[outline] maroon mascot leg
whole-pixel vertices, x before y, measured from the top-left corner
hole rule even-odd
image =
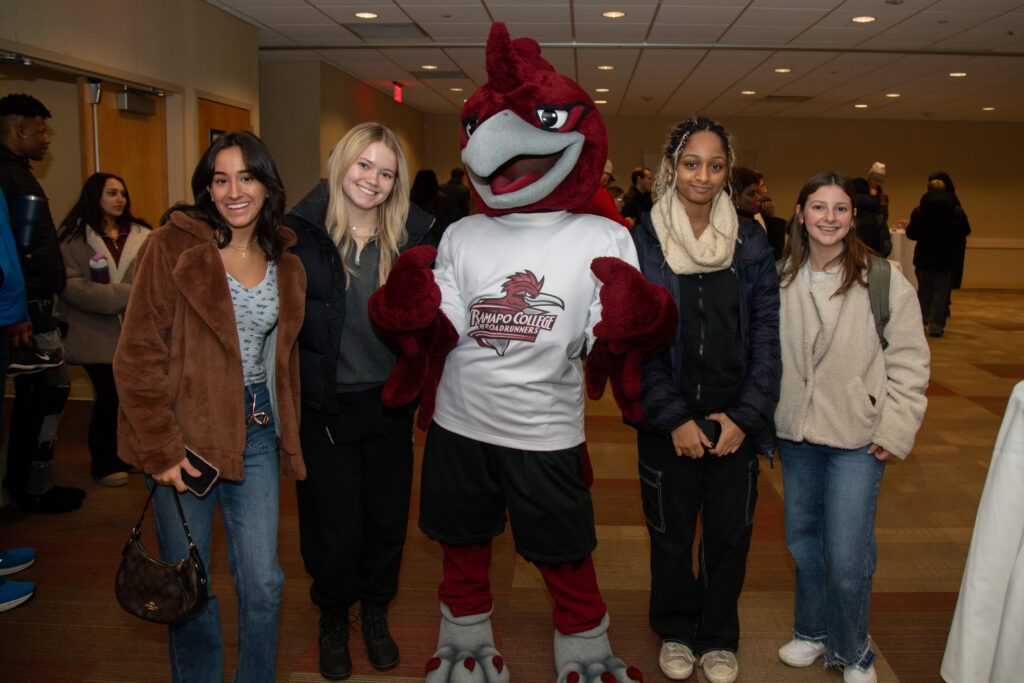
[[[441,544],[444,551],[443,578],[438,590],[439,600],[448,606],[454,616],[463,616],[488,612],[492,607],[493,601],[489,583],[489,572],[492,545],[489,541],[485,544],[478,544],[466,546],[454,546]]]
[[[579,567],[575,569],[570,563],[562,563],[554,568],[544,564],[540,569],[548,590],[554,601],[553,619],[556,629],[565,634],[579,633],[594,628],[600,624],[607,610],[606,606],[601,597],[591,556],[588,556]]]

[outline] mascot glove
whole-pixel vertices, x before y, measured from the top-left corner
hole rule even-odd
[[[587,359],[586,368],[587,395],[596,400],[602,396],[606,382],[611,381],[614,398],[627,421],[637,423],[643,418],[639,402],[643,361],[654,356],[666,347],[671,340],[676,328],[678,311],[674,301],[665,288],[648,282],[638,270],[622,260],[611,257],[599,257],[592,262],[591,269],[601,282],[602,320],[593,328],[597,340]]]
[[[421,396],[419,424],[428,426],[433,413],[434,398],[446,355],[457,342],[458,336],[450,322],[440,309],[441,296],[430,267],[436,257],[436,249],[423,245],[404,252],[396,261],[385,284],[370,297],[368,309],[370,320],[383,341],[394,351],[399,354],[399,358],[383,389],[382,400],[387,406],[402,406]]]

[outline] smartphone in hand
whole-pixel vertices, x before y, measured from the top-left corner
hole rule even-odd
[[[181,471],[181,478],[186,487],[199,497],[205,496],[215,482],[219,474],[219,470],[214,466],[186,446],[186,457],[190,465],[201,473],[199,477],[194,477],[190,475],[183,469]]]

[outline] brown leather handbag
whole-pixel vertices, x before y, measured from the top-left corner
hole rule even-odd
[[[202,609],[208,599],[208,589],[206,572],[197,548],[190,534],[181,506],[178,492],[174,490],[174,499],[189,545],[189,555],[173,565],[149,554],[144,547],[140,538],[143,519],[156,490],[155,486],[149,496],[138,521],[132,530],[122,553],[122,558],[115,580],[115,593],[120,604],[127,612],[142,619],[157,623],[176,624]]]

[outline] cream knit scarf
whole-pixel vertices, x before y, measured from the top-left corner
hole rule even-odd
[[[729,267],[733,258],[738,230],[738,216],[726,193],[722,192],[713,199],[709,223],[698,240],[695,236],[684,206],[673,188],[655,203],[651,212],[651,219],[669,267],[677,274],[688,274],[714,272]]]

